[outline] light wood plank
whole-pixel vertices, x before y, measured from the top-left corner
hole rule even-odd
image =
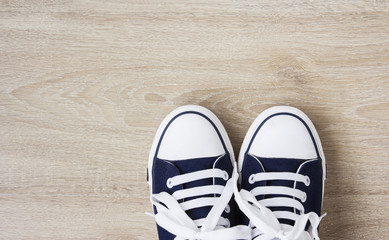
[[[321,239],[385,239],[389,234],[389,167],[389,3],[385,1],[219,1],[117,1],[26,1],[0,1],[0,239],[157,239],[154,220],[143,213],[151,210],[146,179],[147,156],[157,127],[166,114],[180,105],[197,104],[207,107],[219,116],[230,135],[236,153],[250,124],[261,111],[273,105],[292,105],[305,111],[315,124],[321,137],[328,163],[328,173],[323,210],[328,213],[321,226]]]

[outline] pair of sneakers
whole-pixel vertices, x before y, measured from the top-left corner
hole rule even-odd
[[[313,124],[305,114],[296,108],[281,106],[269,108],[259,115],[249,129],[243,142],[237,165],[229,138],[221,122],[212,112],[203,107],[188,105],[176,109],[165,118],[158,129],[149,155],[148,172],[148,180],[159,239],[164,240],[198,239],[207,240],[233,240],[237,239],[278,240],[308,240],[319,239],[318,235],[326,172],[324,155],[319,137]]]

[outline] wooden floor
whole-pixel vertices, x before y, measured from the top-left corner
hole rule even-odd
[[[212,110],[223,121],[237,153],[250,124],[261,111],[273,105],[292,105],[306,112],[314,122],[321,137],[328,164],[328,173],[323,210],[329,214],[321,223],[321,240],[388,239],[389,233],[389,1],[261,1],[241,0],[175,1],[171,0],[125,1],[116,0],[98,1],[90,0],[76,1],[12,1],[0,0],[0,239],[157,239],[154,220],[143,213],[151,210],[146,175],[148,153],[156,130],[161,120],[173,109],[184,104],[199,104]]]

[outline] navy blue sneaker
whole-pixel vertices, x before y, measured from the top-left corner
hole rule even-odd
[[[185,239],[223,240],[236,239],[251,239],[251,228],[244,226],[235,226],[237,221],[237,208],[232,198],[235,183],[232,177],[235,162],[233,150],[227,134],[222,124],[212,112],[200,106],[183,106],[170,113],[163,121],[158,129],[149,155],[148,172],[148,182],[150,186],[151,199],[157,224],[158,235],[160,240]]]
[[[267,109],[261,113],[250,127],[242,145],[238,162],[238,169],[240,176],[240,193],[235,186],[235,199],[244,215],[242,220],[244,224],[253,228],[252,237],[259,240],[306,240],[319,239],[318,234],[324,189],[324,181],[326,176],[325,159],[318,133],[309,118],[302,112],[295,108],[282,106]]]

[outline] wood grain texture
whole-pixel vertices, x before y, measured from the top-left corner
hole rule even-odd
[[[280,1],[222,0],[178,1],[62,0],[12,1],[0,0],[0,239],[157,239],[154,220],[143,213],[151,210],[146,175],[148,153],[157,127],[168,112],[183,104],[199,104],[212,110],[223,121],[237,153],[250,124],[261,111],[273,105],[292,105],[305,111],[315,124],[321,137],[328,164],[328,173],[324,201],[324,211],[328,213],[321,226],[322,240],[386,239],[389,235],[389,44],[389,1]]]

